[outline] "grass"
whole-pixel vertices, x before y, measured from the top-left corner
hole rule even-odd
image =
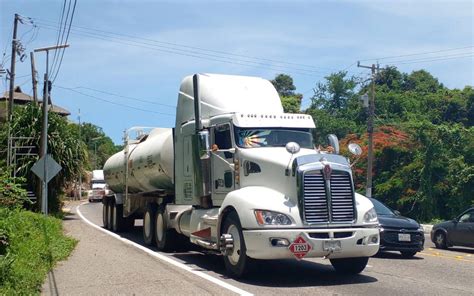
[[[75,239],[65,236],[63,233],[61,220],[53,217],[46,217],[40,214],[18,209],[13,210],[4,208],[0,208],[0,295],[6,295],[17,294],[24,295],[39,294],[41,286],[49,270],[53,268],[58,261],[66,259],[74,248],[77,242]]]

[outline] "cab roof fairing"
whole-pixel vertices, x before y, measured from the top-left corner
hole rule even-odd
[[[257,77],[211,74],[200,74],[199,88],[201,103],[201,115],[203,119],[213,117],[221,114],[241,112],[268,112],[274,114],[283,114],[283,109],[280,98],[275,88],[268,80]],[[184,123],[194,120],[194,112],[193,81],[192,76],[188,76],[183,79],[179,92],[176,121],[176,127],[180,126]]]

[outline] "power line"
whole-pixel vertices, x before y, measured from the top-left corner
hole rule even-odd
[[[68,30],[64,44],[68,44],[67,43],[69,36],[75,12],[77,1],[78,0],[74,0],[74,4],[69,23],[69,27]],[[64,55],[66,48],[63,48],[61,55],[61,56],[56,72],[52,81],[54,82],[56,79],[61,67]],[[66,20],[67,22],[67,19]]]
[[[335,71],[338,69],[319,67],[312,65],[297,63],[265,58],[233,53],[222,51],[209,49],[187,45],[176,43],[161,41],[153,39],[145,38],[127,34],[111,32],[92,28],[88,28],[83,26],[78,26],[76,25],[72,27],[84,30],[89,31],[97,32],[103,34],[109,35],[113,35],[130,39],[140,40],[157,44],[167,45],[169,49],[182,50],[181,48],[186,48],[191,49],[196,53],[195,51],[210,52],[223,55],[244,58],[251,59],[259,61],[264,61],[282,64],[305,67],[310,69],[300,69],[303,70],[316,72],[323,73],[320,71],[315,70],[317,69],[322,69],[331,71]],[[49,26],[53,26],[51,21],[43,19],[35,18],[38,21],[44,23],[50,23]],[[171,48],[168,46],[176,46]],[[174,48],[179,46],[180,48]]]
[[[443,58],[423,59],[413,60],[401,61],[389,62],[386,64],[394,64],[401,65],[405,64],[422,63],[430,62],[441,61],[456,59],[465,58],[474,57],[474,53],[472,54],[465,55],[459,56],[449,57]]]
[[[224,63],[244,66],[261,68],[273,70],[278,71],[282,71],[287,70],[290,68],[276,65],[270,65],[262,63],[251,61],[244,61],[236,59],[235,61],[229,60],[229,58],[223,57],[213,58],[207,56],[212,56],[212,55],[201,53],[188,53],[181,51],[172,50],[157,48],[156,45],[152,45],[148,46],[141,42],[133,41],[123,41],[122,39],[115,37],[101,35],[97,35],[94,33],[83,32],[79,33],[71,30],[74,35],[84,36],[86,37],[98,39],[102,41],[107,41],[115,43],[138,47],[152,50],[162,52],[178,55],[191,57],[201,59],[219,62]],[[322,77],[328,74],[315,74],[310,71],[306,70],[292,70],[291,73],[296,74],[314,77]],[[56,30],[58,29],[48,25],[44,26],[43,24],[43,28],[51,30]]]
[[[56,46],[59,46],[62,33],[63,21],[66,5],[67,0],[64,0],[63,3],[59,24],[58,23],[59,29],[57,39]],[[54,53],[52,65],[52,69],[54,69],[56,64],[57,59],[57,55],[58,51],[56,50],[55,49]],[[70,3],[69,1],[69,5],[70,7]],[[69,15],[69,11],[68,9],[68,13]],[[64,29],[65,31],[65,28]]]
[[[108,100],[98,97],[88,94],[78,91],[72,88],[55,85],[56,87],[74,92],[84,96],[88,97],[105,102],[111,104],[127,108],[145,112],[157,114],[174,117],[175,115],[173,114],[158,112],[150,110],[138,108],[136,107]]]
[[[172,108],[176,108],[176,106],[174,105],[170,105],[156,102],[139,98],[132,97],[126,96],[121,95],[105,91],[95,89],[87,87],[79,86],[72,89],[85,89],[101,93],[109,95],[123,98],[141,102],[158,105]]]
[[[469,46],[461,47],[434,51],[423,52],[408,54],[400,55],[388,56],[376,58],[362,59],[358,61],[371,61],[375,60],[380,61],[380,60],[396,58],[412,56],[425,55],[426,55],[443,52],[455,51],[459,50],[466,49],[474,48],[474,46],[473,45]]]

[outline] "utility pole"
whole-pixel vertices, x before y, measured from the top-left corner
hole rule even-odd
[[[79,200],[81,200],[82,196],[82,165],[79,172]],[[79,141],[81,141],[81,117],[80,108],[78,113],[79,129]]]
[[[367,172],[366,197],[372,197],[372,181],[373,159],[373,119],[375,111],[375,84],[376,72],[379,68],[379,65],[372,64],[371,66],[366,66],[360,65],[360,62],[358,60],[357,67],[371,69],[371,75],[372,73],[371,81],[372,79],[371,86],[371,95],[369,99],[367,128],[368,134],[368,153]]]
[[[39,52],[46,51],[46,71],[44,75],[43,103],[43,117],[41,139],[41,143],[40,158],[47,155],[47,141],[48,125],[49,93],[50,83],[48,75],[49,75],[49,51],[67,47],[70,45],[64,45],[54,46],[42,48],[34,49],[34,52]],[[42,184],[42,211],[46,216],[48,212],[48,190],[46,178],[44,178]],[[44,176],[47,176],[47,168],[46,161],[44,161]]]
[[[8,121],[12,120],[13,107],[14,101],[14,94],[15,72],[16,57],[17,41],[17,31],[18,27],[19,15],[15,13],[14,20],[13,32],[12,47],[11,58],[10,77],[9,101],[8,114]]]
[[[37,93],[37,86],[38,80],[37,82],[36,75],[37,73],[35,67],[34,52],[30,52],[31,67],[32,79],[33,97],[35,104],[39,103],[38,102]]]
[[[13,111],[14,97],[15,70],[16,59],[17,39],[17,31],[18,27],[19,15],[15,13],[14,18],[13,34],[12,41],[11,64],[9,75],[10,80],[9,95],[9,100],[7,116],[7,121],[9,122],[8,127],[8,134],[7,155],[7,166],[10,167],[11,163],[11,124]]]

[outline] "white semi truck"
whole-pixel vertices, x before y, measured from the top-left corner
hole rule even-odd
[[[104,165],[105,181],[114,193],[103,198],[103,222],[105,227],[114,231],[123,231],[133,225],[135,219],[143,219],[143,237],[146,244],[157,246],[158,250],[173,251],[178,247],[183,238],[205,249],[221,253],[227,270],[232,276],[241,277],[255,260],[312,257],[327,257],[338,272],[359,273],[365,268],[369,257],[377,253],[379,246],[378,220],[372,204],[366,197],[355,193],[350,164],[346,158],[338,155],[339,147],[336,136],[329,137],[333,151],[322,151],[314,145],[311,132],[316,127],[310,115],[284,113],[278,93],[270,82],[261,78],[210,74],[196,74],[183,79],[179,92],[175,128],[156,128],[145,134],[140,128],[130,129],[127,134],[138,132],[138,137],[127,136],[124,150],[110,157]]]

